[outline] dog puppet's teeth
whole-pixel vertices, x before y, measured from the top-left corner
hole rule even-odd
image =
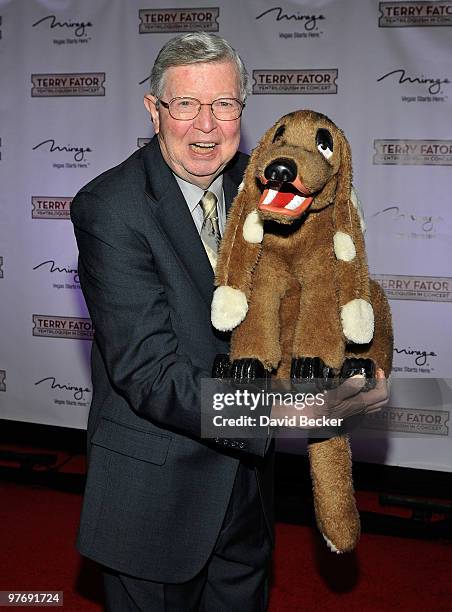
[[[272,202],[276,195],[277,195],[278,191],[270,189],[269,189],[267,194],[265,198],[262,202],[263,205],[268,205]]]
[[[285,209],[294,210],[300,206],[306,199],[307,198],[297,195],[295,195],[291,202],[284,207]]]
[[[264,190],[259,203],[259,207],[262,210],[272,211],[291,216],[298,216],[307,209],[312,201],[312,197],[305,197],[300,194],[296,194],[286,191],[280,191],[273,189]]]

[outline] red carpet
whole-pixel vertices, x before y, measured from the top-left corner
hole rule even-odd
[[[356,555],[337,556],[329,553],[315,531],[307,527],[278,524],[270,612],[324,611],[375,612],[394,610],[401,612],[452,612],[452,543],[448,541],[425,541],[364,534]],[[97,568],[94,564],[82,560],[74,548],[74,543],[81,503],[80,495],[38,487],[0,482],[1,565],[0,590],[64,590],[64,609],[76,611],[102,611],[102,599]]]

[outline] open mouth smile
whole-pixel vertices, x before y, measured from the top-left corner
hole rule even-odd
[[[191,143],[190,146],[193,150],[200,153],[200,152],[205,153],[210,152],[214,150],[216,146],[216,143],[210,142],[198,142],[194,143]]]
[[[263,177],[258,177],[263,187],[263,192],[258,205],[259,210],[266,211],[270,211],[292,217],[299,217],[306,211],[314,199],[311,194],[307,193],[307,189],[302,185],[298,178],[291,182],[280,182],[267,179]]]

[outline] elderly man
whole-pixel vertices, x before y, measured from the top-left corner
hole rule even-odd
[[[151,93],[144,97],[156,134],[150,143],[117,167],[105,172],[81,190],[70,207],[79,249],[79,277],[96,332],[92,352],[93,400],[88,422],[89,466],[78,544],[80,553],[103,564],[107,610],[242,612],[263,611],[267,605],[269,566],[272,544],[272,442],[262,437],[234,444],[201,439],[200,379],[209,377],[215,354],[228,352],[228,342],[211,327],[210,318],[214,266],[219,239],[223,231],[227,211],[242,179],[248,156],[236,152],[240,141],[240,120],[248,88],[248,77],[240,57],[223,38],[201,32],[174,37],[161,49],[151,73]]]
[[[106,172],[82,189],[72,203],[72,215],[79,251],[79,272],[83,291],[96,331],[92,352],[93,400],[88,422],[89,468],[78,542],[80,553],[104,565],[106,600],[108,610],[206,610],[218,612],[264,610],[266,606],[268,570],[272,543],[272,451],[265,453],[269,441],[257,438],[236,449],[201,439],[200,414],[200,385],[202,377],[209,377],[215,354],[228,352],[228,344],[210,325],[210,304],[213,288],[214,234],[223,231],[227,211],[241,181],[248,156],[237,153],[240,137],[240,119],[248,88],[248,76],[239,56],[223,38],[201,32],[175,37],[162,48],[151,73],[151,93],[144,98],[157,134],[150,143],[117,167]]]

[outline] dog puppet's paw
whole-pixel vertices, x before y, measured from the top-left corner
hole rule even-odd
[[[293,384],[305,384],[314,383],[317,388],[322,391],[336,386],[339,382],[334,380],[335,374],[334,369],[328,366],[318,357],[299,357],[292,359],[291,368],[291,379]]]
[[[214,292],[211,310],[211,317],[212,325],[217,329],[221,331],[230,331],[239,325],[244,319],[248,310],[248,304],[246,296],[241,290],[225,285],[216,288]]]
[[[375,387],[376,383],[376,366],[374,360],[363,358],[352,357],[350,358],[346,358],[342,366],[340,374],[340,379],[345,379],[357,375],[365,377],[366,381],[363,391],[367,391]]]
[[[241,358],[233,361],[231,365],[230,374],[232,380],[237,383],[251,383],[259,379],[266,380],[270,378],[270,373],[258,359],[252,358]]]

